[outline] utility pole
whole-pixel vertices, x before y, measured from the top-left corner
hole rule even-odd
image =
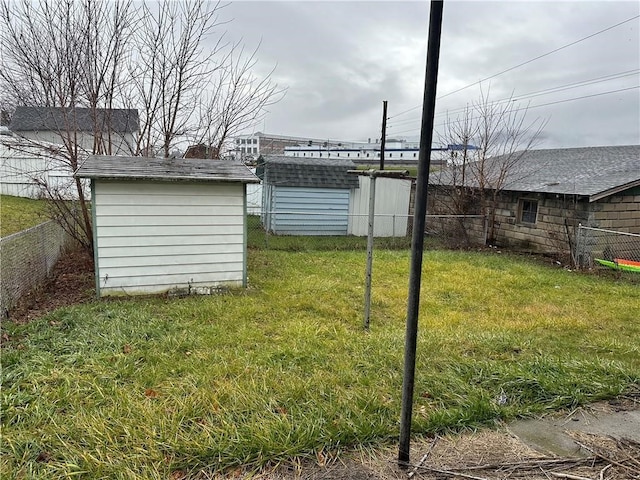
[[[443,0],[431,0],[430,8],[428,42],[420,144],[418,172],[415,201],[413,230],[406,326],[401,418],[400,423],[400,440],[398,462],[400,467],[407,468],[410,457],[410,442],[415,371],[422,262],[427,204],[427,192],[434,119],[443,7]]]
[[[383,103],[383,109],[382,126],[381,139],[380,162],[380,170],[384,170],[385,147],[386,139],[386,131],[387,109],[387,103],[386,99]]]

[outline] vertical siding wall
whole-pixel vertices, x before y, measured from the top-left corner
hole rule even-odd
[[[97,238],[97,279],[101,296],[129,293],[160,293],[175,288],[230,285],[242,286],[244,278],[245,245],[244,240],[244,190],[242,184],[216,183],[123,182],[95,181],[95,215]]]
[[[349,189],[339,189],[303,187],[289,187],[275,186],[268,189],[268,208],[266,224],[270,230],[277,234],[292,235],[346,235],[348,226],[349,200]]]
[[[30,158],[14,150],[0,146],[0,193],[4,195],[9,195],[30,198],[38,198],[41,192],[35,180],[40,179],[43,175],[45,168],[43,160],[34,157]]]
[[[0,145],[0,194],[31,198],[47,197],[46,189],[65,199],[77,199],[78,193],[70,166],[59,157],[55,156],[42,147],[27,144],[20,145]],[[87,200],[90,195],[89,182],[86,180],[82,180]]]
[[[407,232],[409,209],[409,204],[411,196],[412,180],[386,178],[376,178],[376,188],[374,233],[375,237],[407,236]],[[349,219],[348,234],[359,236],[367,236],[368,230],[369,196],[371,178],[364,176],[359,176],[359,188],[352,191],[349,206]]]
[[[0,193],[8,195],[31,198],[40,198],[44,193],[41,185],[46,185],[52,190],[58,191],[67,198],[77,198],[77,193],[70,168],[60,160],[52,157],[47,157],[24,151],[18,148],[10,148],[0,144]]]
[[[252,215],[259,215],[262,213],[263,195],[263,187],[262,183],[256,184],[250,184],[252,183],[246,185],[247,210],[247,214]],[[250,169],[252,173],[256,174],[256,168],[254,167]]]

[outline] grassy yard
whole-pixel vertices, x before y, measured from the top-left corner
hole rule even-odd
[[[337,236],[311,235],[302,236],[296,235],[274,235],[266,233],[259,216],[249,214],[247,224],[247,244],[250,249],[258,249],[279,250],[292,252],[343,251],[366,250],[367,246],[367,237],[350,235]],[[411,235],[403,237],[380,237],[375,239],[375,249],[411,249]],[[426,242],[431,246],[438,245],[438,241],[427,237]]]
[[[253,466],[353,446],[368,446],[397,440],[409,255],[407,251],[378,251],[375,258],[371,332],[365,333],[361,326],[365,254],[361,251],[297,252],[251,250],[249,290],[198,298],[105,301],[63,309],[24,326],[3,322],[1,478],[166,478],[200,470],[218,471],[239,465]],[[513,257],[490,254],[435,251],[425,253],[415,404],[414,431],[421,434],[465,429],[614,396],[640,384],[640,289],[633,285],[541,266]]]
[[[37,225],[47,220],[47,206],[45,201],[4,195],[0,195],[0,236],[5,237],[12,234]]]

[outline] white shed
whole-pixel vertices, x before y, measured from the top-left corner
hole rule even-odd
[[[193,292],[206,292],[222,286],[246,286],[247,277],[246,216],[246,184],[259,182],[258,178],[242,163],[206,159],[167,159],[136,157],[92,156],[76,171],[76,176],[91,179],[96,287],[98,296],[161,293],[177,289],[186,289]]]

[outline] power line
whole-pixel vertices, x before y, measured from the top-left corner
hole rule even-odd
[[[626,91],[637,89],[640,90],[640,85],[636,85],[636,86],[588,95],[550,102],[542,104],[523,107],[519,107],[514,109],[496,113],[496,114],[500,114],[516,112],[524,110],[530,110],[536,108],[558,104],[587,98],[591,98]],[[398,132],[394,132],[393,135],[419,131],[419,128],[414,128],[412,129]],[[450,122],[446,122],[433,126],[435,127],[446,126]],[[482,116],[477,117],[472,117],[468,120],[476,120],[482,118]]]
[[[640,18],[640,14],[630,18],[608,27],[589,35],[545,53],[526,61],[492,75],[445,94],[436,98],[439,100],[481,83],[528,64],[579,43],[625,24],[634,20]],[[407,113],[421,107],[421,105],[416,106],[401,112],[389,118],[391,119]]]
[[[490,102],[490,105],[499,105],[503,103],[507,103],[519,101],[526,99],[550,94],[590,85],[593,85],[634,75],[640,72],[639,68],[616,73],[588,80],[583,80],[549,88],[497,100]],[[442,116],[466,111],[467,107],[462,107],[444,112],[440,112],[435,116]],[[408,119],[399,121],[388,127],[389,129],[418,121],[415,119]]]

